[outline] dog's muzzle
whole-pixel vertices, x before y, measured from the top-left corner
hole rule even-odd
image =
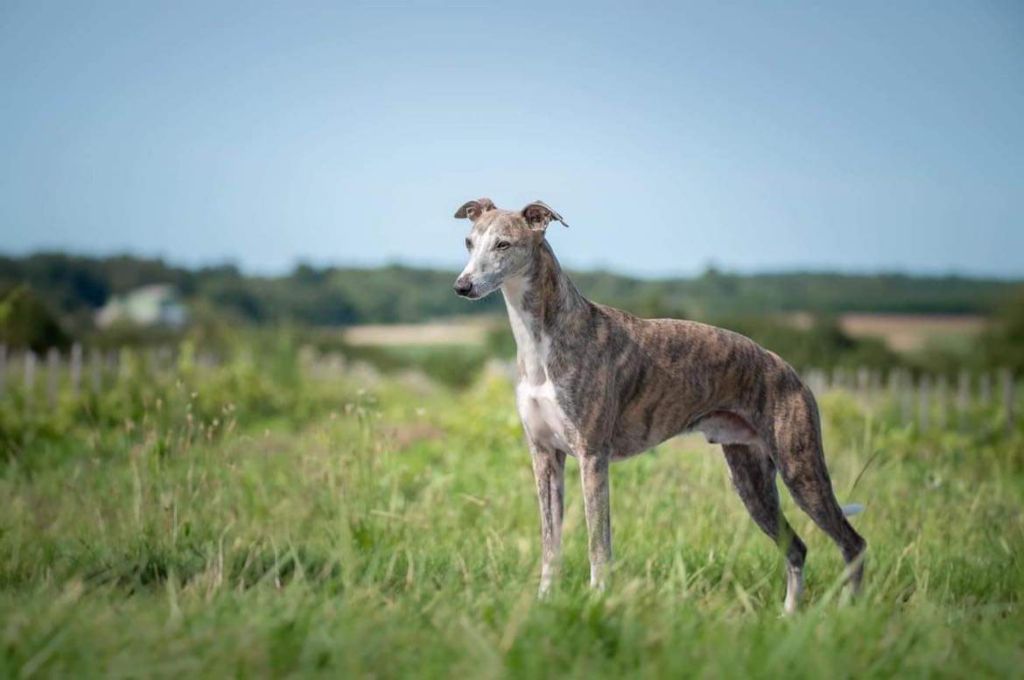
[[[473,289],[472,281],[467,277],[459,277],[455,282],[453,288],[457,295],[464,297],[470,297]]]

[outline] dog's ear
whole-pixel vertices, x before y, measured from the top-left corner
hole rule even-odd
[[[481,198],[476,200],[468,201],[459,208],[454,215],[455,218],[467,218],[474,222],[478,220],[483,213],[496,209],[495,203],[488,198]]]
[[[554,220],[560,222],[565,228],[569,226],[560,215],[549,206],[540,201],[534,201],[523,208],[521,214],[531,229],[545,230],[550,222]]]

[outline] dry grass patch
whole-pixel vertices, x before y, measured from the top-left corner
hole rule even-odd
[[[974,337],[985,328],[987,321],[985,317],[978,315],[944,315],[849,313],[840,316],[840,325],[843,331],[854,337],[874,337],[882,339],[891,350],[902,352],[911,352],[920,350],[931,343],[953,338],[966,340]]]
[[[468,345],[479,346],[483,344],[487,335],[495,326],[497,319],[489,317],[482,318],[456,318],[416,324],[372,324],[353,326],[344,331],[343,338],[347,343],[357,346],[421,346],[444,345]]]

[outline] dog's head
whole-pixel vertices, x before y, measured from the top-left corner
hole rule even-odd
[[[523,271],[533,259],[535,250],[543,242],[546,229],[551,221],[557,221],[568,227],[559,214],[539,200],[529,204],[518,212],[498,209],[490,199],[483,198],[464,203],[455,213],[455,217],[469,219],[473,226],[464,243],[469,254],[469,261],[453,286],[458,295],[471,299],[479,299],[498,289],[507,278]]]

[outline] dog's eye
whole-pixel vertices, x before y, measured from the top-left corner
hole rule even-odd
[[[470,238],[466,238],[465,241],[465,246],[467,250],[472,250],[472,242]]]
[[[505,250],[511,247],[511,244],[507,241],[500,241],[494,246],[498,250]]]

